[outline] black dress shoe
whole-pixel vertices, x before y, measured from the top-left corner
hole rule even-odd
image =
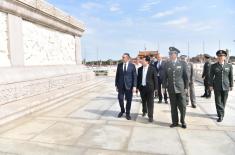
[[[162,100],[159,100],[158,103],[162,103]]]
[[[202,97],[206,97],[205,93],[204,95],[200,96]]]
[[[153,122],[153,118],[149,118],[149,122]]]
[[[118,115],[118,118],[122,117],[123,113],[121,111]]]
[[[187,128],[187,125],[186,124],[182,124],[182,126],[181,127],[185,129]]]
[[[171,128],[176,127],[178,127],[178,124],[171,124],[170,126]]]
[[[196,108],[196,104],[193,103],[192,106],[192,108]]]
[[[144,118],[146,115],[146,113],[144,111],[142,115]]]
[[[207,99],[210,99],[212,97],[210,96],[206,96]]]
[[[217,120],[217,122],[222,122],[223,118],[224,117],[219,117]]]
[[[126,115],[126,119],[129,120],[131,120],[131,116],[130,115]]]
[[[168,104],[168,101],[165,101],[166,104]]]

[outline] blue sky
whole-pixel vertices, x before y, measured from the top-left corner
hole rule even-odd
[[[75,17],[85,23],[86,27],[86,30],[82,38],[82,56],[88,60],[93,60],[100,59],[104,60],[111,59],[120,59],[123,52],[129,52],[133,58],[137,55],[139,50],[143,50],[146,46],[146,50],[159,50],[161,54],[167,56],[169,46],[174,46],[180,50],[182,54],[188,54],[188,44],[189,46],[189,55],[194,56],[203,52],[203,43],[204,41],[205,52],[214,56],[220,45],[220,49],[228,49],[235,55],[235,0],[47,0],[51,4]]]

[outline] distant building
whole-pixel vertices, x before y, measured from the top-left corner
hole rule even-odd
[[[157,51],[139,51],[138,57],[143,58],[145,56],[155,56],[156,57],[157,56],[159,52]]]

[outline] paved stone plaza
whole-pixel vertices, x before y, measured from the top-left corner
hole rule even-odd
[[[81,154],[90,155],[122,155],[129,154],[133,155],[140,154],[174,154],[217,155],[222,154],[230,155],[235,155],[235,105],[233,104],[235,100],[235,91],[230,92],[224,120],[221,124],[216,122],[216,114],[213,96],[210,100],[198,97],[203,93],[203,87],[200,83],[196,83],[196,91],[198,108],[194,109],[189,106],[187,108],[187,119],[188,129],[176,128],[169,128],[171,121],[169,104],[158,104],[156,99],[155,106],[154,123],[149,123],[147,117],[142,117],[141,109],[140,98],[135,96],[133,100],[131,113],[132,121],[127,121],[125,117],[117,118],[119,111],[119,107],[117,97],[114,86],[114,78],[108,77],[99,80],[103,80],[103,83],[100,82],[89,89],[62,102],[66,103],[52,110],[46,111],[41,111],[34,114],[12,122],[5,125],[0,128],[0,154],[7,155],[77,155]]]

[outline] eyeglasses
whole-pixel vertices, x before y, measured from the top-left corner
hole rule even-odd
[[[224,54],[220,54],[220,55],[217,56],[219,57],[226,56]]]

